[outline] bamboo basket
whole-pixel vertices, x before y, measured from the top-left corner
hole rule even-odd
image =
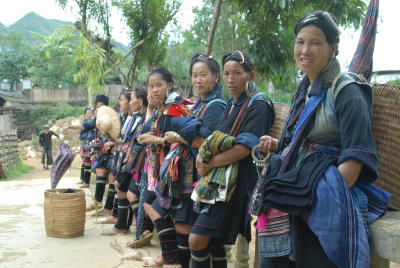
[[[44,191],[44,208],[45,228],[48,236],[63,238],[71,238],[81,236],[84,234],[86,211],[85,191],[78,189],[73,189],[75,193],[64,193],[66,189],[53,189]]]
[[[372,121],[372,127],[375,140],[375,143],[379,158],[379,177],[375,184],[379,187],[391,193],[392,197],[389,207],[400,211],[400,86],[378,84],[373,86],[373,92]]]
[[[281,136],[281,134],[287,119],[289,117],[290,107],[289,105],[282,103],[274,103],[275,113],[275,121],[273,126],[269,132],[268,135],[279,140]]]

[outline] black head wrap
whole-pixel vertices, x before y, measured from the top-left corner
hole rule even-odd
[[[224,53],[222,60],[223,67],[227,61],[235,61],[239,63],[246,71],[246,72],[250,72],[255,71],[255,69],[253,61],[251,57],[245,53],[240,51],[235,51],[231,52],[228,52]]]
[[[329,13],[325,11],[317,11],[310,13],[305,16],[299,20],[296,24],[294,31],[297,36],[301,29],[311,24],[315,25],[321,29],[325,35],[327,40],[329,44],[339,44],[340,40],[339,35],[340,37],[340,31],[337,23],[337,19]]]
[[[95,99],[95,104],[96,104],[100,102],[101,102],[108,106],[109,102],[109,98],[107,96],[103,95],[97,95]]]
[[[192,71],[194,64],[198,62],[202,62],[206,63],[208,67],[213,74],[219,74],[220,72],[220,67],[217,61],[215,60],[210,56],[198,53],[199,54],[195,54],[192,58],[189,70],[190,75],[192,75]]]

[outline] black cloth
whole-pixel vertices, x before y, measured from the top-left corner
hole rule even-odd
[[[299,167],[291,169],[280,176],[269,179],[264,189],[263,198],[263,204],[267,207],[273,207],[282,211],[296,215],[300,215],[311,207],[312,203],[313,205],[315,189],[321,176],[329,166],[337,163],[337,157],[329,157],[325,160],[317,160],[311,161]]]
[[[197,215],[193,210],[193,201],[189,198],[175,198],[172,200],[171,209],[166,209],[160,206],[158,200],[154,200],[152,204],[153,209],[156,210],[159,215],[164,218],[169,217],[169,216],[173,218],[176,224],[192,226],[197,216]]]
[[[41,132],[39,135],[39,143],[44,149],[48,149],[49,147],[51,150],[52,145],[52,141],[51,139],[53,135],[59,138],[59,135],[50,130],[49,131],[47,134],[45,132]]]
[[[367,86],[362,86],[355,83],[351,83],[344,87],[340,92],[335,101],[335,111],[337,118],[340,137],[340,149],[341,153],[338,161],[338,165],[351,158],[359,161],[364,164],[359,178],[360,182],[372,182],[376,180],[378,172],[377,157],[371,125],[372,95],[372,89]],[[280,151],[287,147],[293,134],[297,121],[297,116],[303,108],[306,98],[306,92],[305,87],[300,87],[292,101],[291,109],[287,125],[282,134],[279,147]],[[332,83],[323,83],[321,87],[315,88],[308,94],[311,96],[319,95],[322,90],[330,87]],[[306,128],[304,135],[308,135],[316,123],[314,117]],[[296,155],[291,161],[292,167],[297,161]],[[303,83],[309,83],[306,79]]]
[[[86,141],[90,142],[91,141],[95,138],[95,132],[94,128],[85,128],[80,131],[80,137],[79,137],[81,141]],[[85,119],[82,124],[83,125],[91,124],[94,122],[88,122],[92,120],[89,120]]]
[[[201,203],[200,212],[196,221],[192,229],[192,233],[209,236],[220,239],[227,244],[234,244],[238,233],[242,234],[250,241],[249,216],[247,212],[247,206],[249,201],[249,197],[252,193],[257,180],[257,173],[255,167],[252,162],[251,155],[239,161],[239,165],[238,178],[235,190],[230,201],[225,203],[219,202],[213,205],[209,204]],[[255,100],[250,107],[248,107],[239,130],[238,135],[245,133],[250,133],[259,138],[271,128],[274,120],[274,115],[268,103],[260,100]],[[225,133],[229,133],[243,104],[245,103],[247,97],[245,93],[235,102],[231,99],[228,103],[227,110],[215,130],[219,130]]]
[[[130,184],[133,179],[132,178],[132,174],[123,172],[124,173],[119,173],[116,178],[116,179],[118,182],[119,183],[118,190],[122,192],[127,192]]]

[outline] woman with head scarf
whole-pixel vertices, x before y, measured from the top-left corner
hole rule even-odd
[[[276,175],[271,178],[263,190],[263,203],[265,209],[258,219],[259,239],[259,253],[262,258],[261,267],[369,267],[369,250],[366,224],[375,220],[385,209],[388,195],[379,189],[369,184],[377,179],[377,158],[371,126],[371,108],[372,98],[371,87],[367,84],[356,81],[351,75],[340,75],[340,66],[337,58],[340,32],[335,18],[327,12],[317,11],[306,15],[297,22],[295,29],[294,57],[297,67],[305,75],[292,101],[290,114],[279,141],[267,135],[260,138],[259,148],[266,153],[273,152],[279,153],[282,160]],[[379,208],[372,213],[368,213],[368,199],[375,201]]]
[[[239,233],[250,240],[250,223],[247,211],[248,196],[252,193],[257,177],[255,168],[252,164],[250,156],[251,148],[257,144],[260,136],[269,130],[274,121],[274,112],[272,104],[265,99],[261,93],[256,93],[253,82],[256,74],[252,59],[246,53],[239,51],[224,53],[222,61],[223,67],[223,80],[231,97],[223,114],[213,133],[200,147],[196,163],[198,173],[201,177],[194,189],[192,196],[198,216],[193,225],[189,238],[189,243],[191,251],[191,267],[196,268],[214,267],[228,267],[224,244],[234,244]]]

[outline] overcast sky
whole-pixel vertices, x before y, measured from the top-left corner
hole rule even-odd
[[[380,20],[378,26],[378,31],[374,59],[374,70],[400,70],[400,54],[399,50],[400,38],[398,12],[400,9],[400,0],[380,0]],[[54,0],[0,0],[2,3],[0,10],[0,22],[6,25],[12,24],[29,12],[34,12],[46,18],[70,21],[76,21],[77,17],[73,16],[74,12],[70,10],[64,10],[58,6]],[[339,59],[343,66],[347,66],[351,59],[355,51],[359,36],[359,31],[356,32],[352,29],[348,30],[343,30],[341,38]],[[182,29],[187,29],[193,21],[194,17],[191,11],[192,7],[201,5],[202,0],[184,0],[179,14],[177,18]],[[128,39],[125,24],[120,20],[121,16],[114,10],[111,22],[113,29],[113,36],[115,40],[128,44]]]

